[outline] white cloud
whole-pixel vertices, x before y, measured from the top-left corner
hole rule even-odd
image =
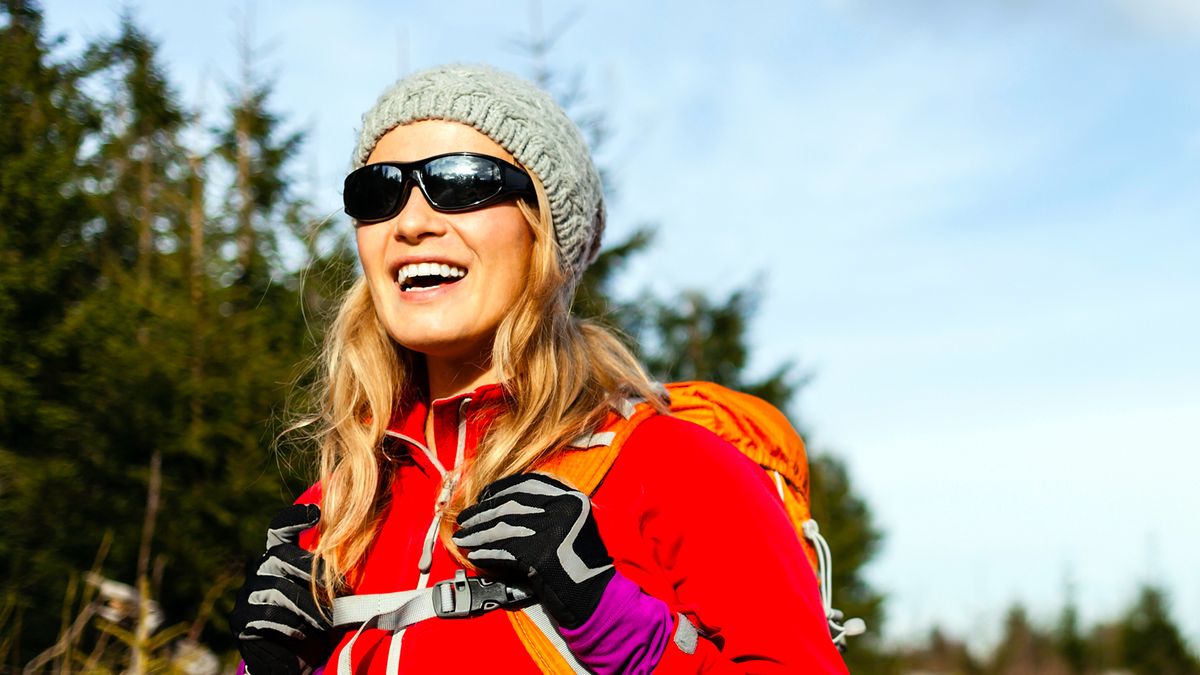
[[[1200,4],[1192,0],[1112,0],[1116,8],[1130,18],[1138,25],[1160,35],[1200,37]]]
[[[1050,30],[1064,36],[1141,41],[1165,37],[1193,40],[1200,36],[1200,5],[1192,0],[1057,0],[1053,3],[1034,0],[977,0],[973,2],[955,2],[951,0],[821,0],[823,6],[864,26],[886,25],[928,35],[989,32],[1002,33],[1024,26]]]

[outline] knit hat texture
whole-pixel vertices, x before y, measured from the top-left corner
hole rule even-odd
[[[550,95],[530,83],[511,74],[485,66],[448,65],[417,72],[402,79],[385,92],[363,118],[359,140],[352,159],[352,169],[363,166],[379,139],[396,126],[422,120],[440,119],[470,125],[493,140],[541,180],[546,190],[562,264],[574,285],[597,255],[605,217],[600,177],[580,131]]]

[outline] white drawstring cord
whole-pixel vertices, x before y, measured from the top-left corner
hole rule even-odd
[[[434,513],[423,543],[421,555],[418,562],[419,577],[417,589],[425,589],[428,585],[432,563],[432,559],[442,515],[452,496],[461,475],[466,443],[466,409],[472,398],[468,397],[463,399],[459,406],[455,461],[454,465],[450,471],[445,470],[433,452],[423,445],[418,445],[425,453],[439,472],[442,479],[442,485],[435,503]],[[385,672],[390,674],[399,672],[399,659],[405,628],[393,632],[388,651],[388,659]]]
[[[820,582],[822,599],[833,642],[842,650],[847,646],[847,638],[862,634],[866,631],[866,623],[860,618],[844,619],[844,613],[832,607],[832,554],[827,542],[820,533],[818,523],[811,519],[804,522],[802,526],[805,536],[812,541],[817,552],[820,571]]]
[[[810,519],[801,523],[804,536],[812,542],[817,555],[818,568],[817,572],[819,591],[824,612],[830,627],[833,641],[841,650],[846,647],[846,638],[862,634],[866,631],[866,624],[861,618],[851,618],[843,621],[844,616],[842,612],[833,608],[832,603],[832,554],[829,545],[821,534],[817,521]],[[774,480],[782,501],[786,501],[783,480],[778,471],[773,471]]]
[[[824,610],[827,616],[832,612],[832,556],[827,543],[820,533],[818,524],[813,518],[802,523],[802,529],[805,537],[812,542],[817,555],[818,563],[818,579],[821,598]]]

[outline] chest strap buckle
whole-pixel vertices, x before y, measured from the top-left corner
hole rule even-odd
[[[495,609],[523,602],[532,597],[531,593],[523,588],[480,577],[467,577],[465,570],[457,570],[453,579],[438,582],[434,586],[434,611],[439,618],[461,618],[479,615]]]

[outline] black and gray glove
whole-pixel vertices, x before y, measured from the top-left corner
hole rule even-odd
[[[316,525],[320,517],[320,509],[314,504],[297,504],[285,508],[272,519],[267,534],[266,553],[239,593],[235,606],[229,618],[248,673],[252,675],[297,675],[309,672],[325,662],[332,648],[330,624],[321,613],[310,589],[313,555],[298,546],[299,533]]]
[[[467,551],[467,559],[484,570],[511,582],[527,584],[557,622],[564,628],[576,628],[591,617],[615,571],[594,519],[588,496],[544,474],[531,473],[504,478],[485,488],[478,503],[464,510],[457,519],[461,528],[453,537],[454,543]]]

